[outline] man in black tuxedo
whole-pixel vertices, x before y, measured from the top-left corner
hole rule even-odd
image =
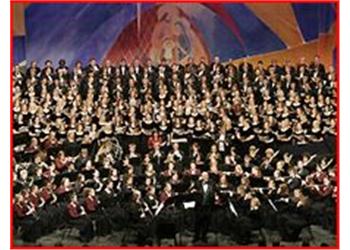
[[[185,69],[183,65],[177,63],[173,63],[171,69],[172,67],[172,74],[177,74],[177,75],[181,82],[185,81],[184,80]]]
[[[113,66],[110,60],[106,60],[102,68],[102,72],[105,71],[108,76],[115,76],[116,70],[115,66]]]
[[[192,57],[191,56],[188,60],[188,62],[185,67],[185,71],[188,75],[189,74],[195,75],[198,69],[198,67],[195,63]]]
[[[142,81],[141,80],[144,74],[144,69],[141,64],[140,60],[137,58],[136,58],[133,63],[134,71],[137,77],[138,81]]]
[[[238,68],[239,70],[239,74],[238,74],[240,82],[243,78],[243,76],[245,76],[252,80],[254,73],[253,65],[252,64],[248,62],[246,58],[244,58],[242,63],[240,63]]]
[[[158,77],[161,78],[165,78],[165,80],[167,80],[171,78],[172,73],[172,69],[169,65],[166,59],[164,58],[163,58],[160,63],[158,67]]]
[[[324,77],[326,71],[325,70],[325,66],[321,63],[320,58],[317,54],[314,58],[314,59],[313,63],[312,61],[309,68],[311,69],[311,74],[313,75],[317,75],[321,77]]]
[[[124,58],[122,59],[121,60],[119,66],[120,77],[121,77],[123,84],[127,84],[127,83],[129,79],[129,70],[126,59]]]
[[[59,74],[59,72],[62,72],[62,75],[65,77],[67,77],[69,72],[69,68],[66,64],[66,61],[64,59],[60,59],[58,63],[59,65],[56,69],[56,74]]]
[[[89,63],[86,69],[87,72],[93,72],[94,75],[97,75],[98,74],[100,70],[100,66],[97,63],[96,59],[94,58],[90,58],[89,61]]]
[[[146,65],[144,69],[144,72],[147,72],[148,77],[152,82],[156,80],[157,76],[157,69],[153,64],[152,60],[151,59],[147,59]]]
[[[38,66],[36,61],[32,61],[30,64],[30,66],[27,70],[26,73],[26,77],[29,78],[30,78],[30,76],[40,77],[39,76],[39,74],[41,70]]]
[[[211,64],[210,69],[211,75],[213,75],[217,73],[223,74],[225,70],[224,71],[224,67],[221,63],[220,60],[221,59],[217,56],[214,57],[214,62]]]
[[[52,73],[55,71],[53,65],[52,61],[51,60],[47,60],[45,61],[45,65],[44,67],[41,71],[41,75],[44,75],[45,71],[49,69],[50,69]]]
[[[206,236],[209,228],[214,204],[215,196],[215,185],[209,180],[209,176],[208,172],[203,172],[200,177],[199,181],[196,185],[196,190],[198,193],[198,198],[196,202],[195,228],[195,232],[194,241],[195,242],[199,240],[206,242],[207,240]]]

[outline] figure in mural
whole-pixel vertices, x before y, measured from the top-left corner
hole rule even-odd
[[[116,43],[109,52],[106,58],[115,61],[119,61],[123,56],[130,62],[135,58],[128,58],[137,51],[139,58],[144,59],[150,58],[155,62],[159,62],[164,59],[169,62],[186,63],[190,57],[198,62],[202,59],[208,61],[210,56],[199,32],[191,22],[190,18],[175,4],[162,4],[150,10],[142,13],[141,38],[134,37],[137,25],[135,20],[128,25],[120,35]]]
[[[168,61],[175,62],[187,62],[190,57],[198,59],[203,56],[207,59],[208,56],[204,45],[200,38],[200,34],[198,34],[188,19],[176,5],[170,4],[166,5],[160,5],[156,12],[157,20],[151,38],[151,48],[149,52],[150,57],[155,61],[160,61],[160,59],[164,58]]]
[[[150,51],[150,55],[153,60],[158,61],[162,58],[164,58],[168,61],[181,61],[185,60],[189,57],[193,56],[191,48],[191,37],[193,40],[194,37],[191,33],[191,25],[187,19],[182,15],[177,7],[173,5],[162,5],[157,11],[157,17],[158,21],[155,26],[154,31],[152,35],[151,42],[152,46]]]

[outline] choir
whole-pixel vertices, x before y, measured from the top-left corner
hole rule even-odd
[[[337,81],[333,65],[326,69],[317,55],[310,64],[302,57],[297,65],[287,61],[282,65],[273,60],[269,66],[260,61],[254,66],[246,60],[237,65],[233,62],[222,63],[217,56],[209,66],[203,59],[197,65],[192,59],[185,65],[163,61],[157,66],[150,59],[143,65],[138,59],[129,64],[123,59],[117,66],[107,59],[101,66],[93,57],[85,68],[80,60],[70,68],[63,59],[56,68],[49,59],[41,69],[34,60],[24,72],[17,64],[13,71],[13,191],[14,226],[21,229],[21,238],[26,241],[35,241],[40,237],[68,225],[79,230],[81,242],[89,242],[94,236],[107,235],[114,231],[134,230],[137,234],[137,245],[147,245],[167,230],[172,233],[188,230],[194,233],[194,243],[207,240],[207,232],[212,231],[229,235],[242,245],[250,244],[252,231],[275,230],[286,241],[298,241],[302,229],[316,224],[335,234],[335,213],[337,194],[335,150],[337,100],[336,91]]]

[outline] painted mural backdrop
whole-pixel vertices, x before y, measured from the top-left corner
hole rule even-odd
[[[170,62],[174,61],[186,63],[191,56],[196,60],[203,58],[208,61],[209,57],[209,53],[205,43],[199,30],[194,26],[189,17],[182,9],[175,5],[159,5],[144,12],[141,17],[141,22],[137,20],[132,21],[126,26],[118,37],[116,41],[106,55],[105,58],[114,61],[119,61],[124,58],[131,62],[136,57],[144,61],[149,58],[158,63],[161,59],[165,59]],[[141,23],[138,29],[137,21]]]
[[[326,3],[313,4],[266,3],[228,4],[191,3],[172,4],[168,3],[160,4],[134,4],[30,4],[14,6],[14,16],[16,20],[14,24],[14,56],[15,62],[37,60],[40,65],[48,58],[56,62],[61,58],[65,58],[70,65],[79,59],[85,62],[92,56],[101,61],[109,59],[117,63],[122,57],[130,61],[136,58],[143,60],[150,58],[158,63],[162,57],[169,61],[186,62],[191,56],[196,60],[203,59],[207,61],[213,56],[218,55],[225,61],[232,59],[237,60],[244,57],[256,58],[266,55],[276,55],[289,53],[298,48],[304,48],[306,55],[317,53],[322,54],[330,61],[335,49],[335,30],[336,10],[335,5]]]

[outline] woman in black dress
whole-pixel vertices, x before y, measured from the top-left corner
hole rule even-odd
[[[302,145],[307,143],[306,139],[306,135],[307,131],[304,130],[302,125],[299,120],[294,123],[293,132],[293,137],[295,140],[296,144],[301,145]]]
[[[67,134],[67,139],[63,144],[63,150],[67,156],[72,157],[76,157],[79,153],[81,149],[81,145],[76,139],[75,131],[74,130],[70,130]]]
[[[320,121],[316,120],[313,120],[310,131],[309,132],[307,135],[308,140],[311,142],[322,142],[324,140],[324,136],[322,127],[321,126]]]
[[[242,123],[242,127],[237,130],[236,135],[237,138],[242,144],[239,150],[241,155],[242,154],[243,154],[248,151],[247,150],[251,144],[254,140],[255,139],[255,135],[253,130],[248,121],[248,119],[243,119]]]
[[[290,122],[288,118],[284,118],[279,124],[279,130],[275,133],[277,140],[283,143],[287,143],[291,141],[293,133],[292,128],[290,124]]]

